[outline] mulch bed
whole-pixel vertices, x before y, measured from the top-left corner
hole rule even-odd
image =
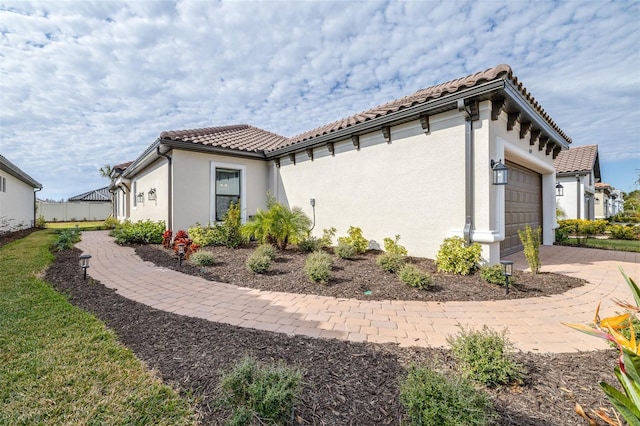
[[[17,231],[10,232],[0,233],[0,247],[1,247],[12,242],[25,237],[34,232],[40,230],[40,228],[31,227],[33,228],[29,228]]]
[[[68,298],[72,304],[93,313],[117,333],[119,339],[166,381],[184,392],[191,392],[199,398],[198,408],[202,424],[221,425],[227,413],[216,406],[215,399],[221,369],[227,369],[245,355],[251,355],[264,362],[282,362],[303,369],[304,388],[296,407],[296,423],[304,425],[401,425],[404,413],[399,401],[398,384],[410,362],[433,365],[445,371],[452,371],[456,364],[446,349],[401,348],[394,345],[367,344],[293,336],[236,327],[157,310],[120,296],[114,291],[91,279],[84,281],[77,267],[79,250],[56,253],[56,262],[47,270],[45,279]],[[580,425],[585,423],[573,412],[576,401],[586,409],[609,406],[597,383],[603,380],[616,383],[612,373],[617,357],[615,350],[566,354],[544,354],[516,353],[516,359],[528,369],[525,385],[494,390],[487,390],[500,417],[498,425]]]
[[[293,247],[279,252],[269,272],[259,276],[247,270],[244,262],[255,249],[255,245],[237,249],[228,249],[224,247],[208,247],[204,249],[212,252],[215,257],[215,265],[204,270],[185,261],[181,267],[172,251],[165,249],[160,245],[136,245],[134,250],[144,260],[188,274],[197,275],[207,279],[263,290],[369,300],[471,301],[484,301],[536,297],[562,293],[570,289],[584,285],[585,281],[577,278],[551,273],[536,274],[515,270],[510,282],[510,293],[506,296],[504,286],[487,283],[478,272],[468,276],[438,273],[432,259],[410,257],[407,262],[433,275],[433,285],[427,290],[419,290],[402,283],[396,275],[385,271],[375,263],[380,252],[370,251],[351,260],[345,260],[334,257],[331,280],[328,285],[317,284],[310,281],[303,269],[307,253]],[[370,291],[371,295],[365,295],[366,290]]]

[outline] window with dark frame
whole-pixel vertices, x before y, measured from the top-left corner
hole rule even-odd
[[[240,187],[241,171],[236,169],[215,168],[215,221],[222,221],[231,204],[240,202]]]

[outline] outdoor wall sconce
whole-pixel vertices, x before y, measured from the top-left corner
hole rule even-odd
[[[513,262],[511,261],[505,260],[501,260],[500,263],[502,267],[503,274],[505,278],[505,294],[509,294],[509,277],[512,276],[513,272]]]
[[[563,196],[564,194],[564,187],[559,183],[557,183],[555,187],[556,192],[556,196]]]
[[[178,245],[178,249],[179,265],[182,266],[182,262],[185,256],[185,244],[183,243],[179,243]]]
[[[157,189],[153,188],[149,190],[148,195],[148,200],[151,201],[155,201],[156,199],[156,190]]]
[[[80,266],[83,270],[83,277],[85,281],[87,277],[87,270],[89,267],[89,260],[92,256],[88,254],[84,253],[80,255],[79,260]]]
[[[503,164],[500,159],[497,164],[492,158],[490,165],[493,171],[493,185],[506,185],[508,182],[508,168]]]
[[[136,197],[137,197],[137,202],[142,203],[144,202],[144,194],[145,193],[141,192],[139,193],[138,193]]]

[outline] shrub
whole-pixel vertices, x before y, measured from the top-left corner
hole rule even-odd
[[[614,239],[629,240],[634,240],[638,239],[638,229],[632,226],[616,225],[610,225],[608,229],[610,233],[610,238]]]
[[[412,265],[404,265],[399,269],[398,274],[399,279],[404,283],[410,286],[420,289],[427,289],[432,283],[432,277],[426,272],[419,269]]]
[[[331,247],[333,244],[333,239],[335,236],[336,232],[336,228],[332,227],[328,229],[323,229],[323,235],[320,240],[321,247],[325,248],[326,247]]]
[[[343,243],[351,246],[355,249],[356,253],[365,253],[368,247],[368,241],[365,237],[364,239],[361,228],[351,226],[347,232],[348,236],[338,238],[338,243]]]
[[[248,357],[243,359],[221,377],[219,402],[233,411],[228,424],[239,425],[245,425],[257,423],[262,424],[275,424],[280,425],[289,424],[294,404],[300,393],[302,375],[299,370],[290,368],[284,365],[271,366],[258,364],[254,359]]]
[[[399,238],[400,240],[400,235],[396,235],[394,241],[390,238],[384,238],[383,242],[386,253],[390,253],[397,254],[405,257],[408,253],[405,247],[398,244]]]
[[[464,240],[460,237],[455,236],[445,239],[438,252],[436,257],[437,271],[444,272],[454,273],[462,275],[468,275],[476,269],[481,257],[482,248],[478,243],[474,243],[469,246],[466,245]]]
[[[216,224],[203,227],[197,222],[195,226],[188,228],[188,232],[194,243],[195,243],[202,247],[213,246],[225,246],[226,232],[223,224]]]
[[[173,233],[170,229],[165,231],[162,235],[162,243],[163,247],[168,249],[171,248],[172,244],[172,237]]]
[[[67,228],[69,229],[62,229],[58,231],[53,244],[53,249],[57,251],[63,251],[72,249],[74,246],[74,244],[80,241],[80,232],[76,229]]]
[[[45,228],[46,224],[46,221],[44,216],[43,215],[39,215],[36,220],[35,225],[35,227],[40,228]]]
[[[269,244],[261,244],[255,249],[255,253],[269,257],[273,262],[277,256],[277,252],[276,248]]]
[[[197,266],[204,267],[211,266],[215,264],[215,259],[213,253],[206,251],[198,251],[191,256],[190,261]]]
[[[335,255],[342,259],[352,259],[356,254],[356,250],[352,246],[345,243],[341,242],[334,249],[334,251]]]
[[[276,246],[280,249],[285,249],[289,243],[296,244],[307,236],[311,225],[311,221],[307,215],[298,207],[289,208],[273,200],[268,203],[270,207],[267,211],[258,210],[256,214],[252,220],[244,225],[241,230],[242,234],[245,238],[254,238],[260,242],[272,244]]]
[[[492,266],[485,266],[480,268],[480,274],[483,279],[487,282],[492,284],[503,285],[505,284],[505,279],[501,265],[494,265]]]
[[[322,248],[321,239],[313,236],[310,236],[301,240],[298,244],[300,249],[307,253],[319,250]]]
[[[456,376],[446,376],[435,371],[422,367],[412,366],[400,387],[400,399],[409,418],[409,424],[417,426],[430,425],[448,426],[461,425],[470,426],[491,424],[497,417],[489,400],[484,394],[476,389],[468,381]]]
[[[458,361],[464,374],[476,381],[485,385],[492,387],[514,383],[521,383],[524,376],[523,368],[514,361],[512,355],[513,345],[506,337],[506,331],[499,333],[484,326],[482,331],[466,330],[461,327],[461,331],[454,337],[450,336],[447,340],[451,347],[452,354]]]
[[[588,238],[597,234],[601,234],[605,232],[607,224],[607,220],[597,220],[575,219],[559,220],[558,222],[559,228],[556,229],[556,237],[565,237],[558,240],[566,239],[566,238],[571,235],[575,236],[579,243],[584,243]]]
[[[119,221],[114,217],[110,216],[104,220],[102,227],[105,229],[114,229],[119,225]]]
[[[272,261],[270,257],[264,254],[254,251],[247,259],[245,263],[249,271],[258,274],[262,274],[266,273],[269,269],[271,265]]]
[[[308,255],[305,264],[304,269],[309,278],[314,282],[327,284],[331,277],[331,270],[332,262],[331,257],[326,253],[319,250]]]
[[[115,237],[115,242],[119,244],[158,244],[162,243],[162,236],[165,230],[165,225],[164,221],[153,222],[149,220],[134,223],[127,221],[120,224],[114,229],[111,231],[111,235]]]
[[[535,274],[539,273],[540,269],[539,248],[540,244],[541,228],[539,227],[534,230],[531,228],[529,224],[526,224],[524,231],[518,229],[518,234],[524,248],[524,254],[530,268],[531,272]]]
[[[222,244],[228,248],[237,248],[243,246],[246,240],[241,233],[242,224],[241,221],[241,212],[239,203],[232,203],[225,214],[223,220],[223,224],[220,230],[222,238]]]
[[[395,273],[399,271],[403,267],[405,260],[405,256],[393,253],[385,252],[377,257],[376,262],[382,269],[388,272]]]

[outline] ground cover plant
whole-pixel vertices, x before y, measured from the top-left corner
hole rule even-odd
[[[122,342],[133,350],[140,359],[159,372],[164,380],[190,390],[199,398],[199,410],[203,424],[219,425],[231,415],[231,411],[215,403],[221,377],[220,370],[228,371],[247,355],[265,364],[282,363],[303,370],[301,392],[295,411],[294,424],[328,424],[409,425],[408,413],[401,403],[400,385],[405,378],[411,365],[438,366],[438,371],[457,371],[457,364],[449,351],[437,348],[400,348],[395,345],[384,345],[309,338],[249,329],[179,315],[154,309],[122,297],[98,283],[89,287],[75,270],[79,251],[57,253],[57,260],[47,272],[46,279],[77,305],[96,314],[115,330]],[[552,355],[515,353],[515,360],[526,367],[527,373],[523,386],[483,389],[498,416],[497,425],[549,426],[580,425],[582,420],[573,411],[576,401],[586,408],[609,406],[597,383],[601,381],[616,381],[609,366],[616,362],[616,350],[603,351]],[[377,267],[373,256],[370,260],[372,268],[382,274],[389,275]]]
[[[587,242],[579,241],[574,238],[567,238],[558,244],[601,249],[634,252],[640,252],[640,240],[626,240],[604,239],[600,239],[590,238]]]
[[[180,425],[195,424],[196,418],[191,402],[181,397],[146,369],[132,352],[117,342],[115,335],[94,317],[73,306],[39,277],[42,270],[55,259],[48,250],[55,237],[53,231],[41,231],[0,247],[0,392],[0,424],[153,424]],[[67,271],[86,286],[93,285],[82,280],[77,263],[79,253],[76,249],[58,252],[72,255],[73,262],[66,265]]]

